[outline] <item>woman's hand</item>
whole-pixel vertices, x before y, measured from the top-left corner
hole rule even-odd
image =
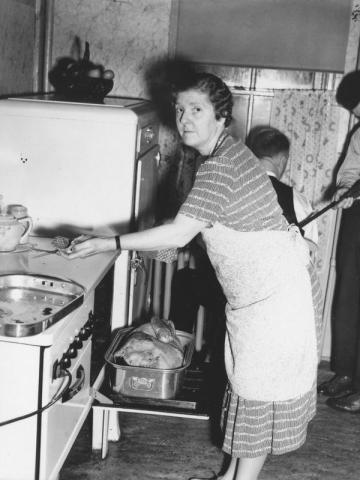
[[[71,243],[69,247],[65,249],[60,252],[61,256],[68,259],[84,258],[89,256],[103,252],[116,250],[116,243],[114,237],[104,238],[96,237],[90,238],[87,236],[81,236],[74,239]]]
[[[345,209],[351,207],[354,201],[354,197],[348,197],[343,200],[333,207],[336,209],[345,208]],[[347,187],[341,187],[336,190],[336,191],[334,195],[333,200],[336,201],[349,190],[348,189]]]

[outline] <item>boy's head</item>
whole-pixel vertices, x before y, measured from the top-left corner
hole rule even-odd
[[[259,126],[253,128],[247,137],[246,144],[254,154],[262,163],[264,168],[271,171],[279,178],[282,176],[285,170],[289,155],[290,143],[286,135],[277,129],[269,126]]]
[[[353,113],[360,118],[360,71],[356,70],[349,73],[344,76],[341,81],[337,89],[336,95],[336,99],[337,103]]]

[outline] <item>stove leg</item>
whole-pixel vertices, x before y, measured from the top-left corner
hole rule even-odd
[[[103,427],[102,432],[101,451],[101,455],[102,459],[105,459],[107,455],[108,451],[108,439],[109,419],[109,410],[107,410],[109,409],[103,410]]]
[[[92,440],[92,450],[101,450],[102,459],[106,458],[108,451],[108,441],[118,441],[121,435],[118,414],[116,410],[107,408],[93,407],[93,417]]]
[[[102,450],[103,452],[104,446],[104,440],[107,444],[108,426],[108,422],[109,410],[105,408],[93,407],[92,443],[92,450]]]
[[[109,412],[109,417],[108,436],[108,440],[111,441],[115,442],[120,440],[121,434],[119,418],[119,414],[116,410],[112,409]]]

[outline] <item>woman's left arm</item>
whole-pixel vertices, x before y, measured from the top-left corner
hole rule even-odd
[[[170,248],[180,248],[184,246],[188,243],[201,231],[209,225],[205,222],[201,221],[179,213],[172,222],[146,230],[138,232],[121,235],[120,240],[121,250],[132,250],[149,251],[160,250]],[[84,241],[75,239],[70,246],[62,255],[70,259],[81,258],[107,251],[115,251],[117,247],[116,242],[114,237],[103,238],[95,237]]]

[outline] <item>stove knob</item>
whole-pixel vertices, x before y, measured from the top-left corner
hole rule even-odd
[[[76,336],[73,343],[70,345],[74,345],[77,349],[81,349],[83,345],[83,343],[80,337],[81,336]]]
[[[93,327],[95,322],[95,316],[92,311],[90,311],[88,316],[88,320],[86,324],[90,326],[91,327]]]
[[[64,354],[61,360],[60,359],[60,364],[61,368],[66,369],[68,369],[71,365],[71,359]]]
[[[93,326],[89,325],[86,324],[84,327],[84,328],[87,333],[88,338],[90,336],[91,336],[93,330]]]
[[[84,341],[88,339],[91,333],[88,328],[84,327],[82,327],[79,333],[79,335],[80,339]]]
[[[66,355],[70,358],[75,358],[77,355],[77,349],[75,344],[73,342],[69,347],[66,353]]]

